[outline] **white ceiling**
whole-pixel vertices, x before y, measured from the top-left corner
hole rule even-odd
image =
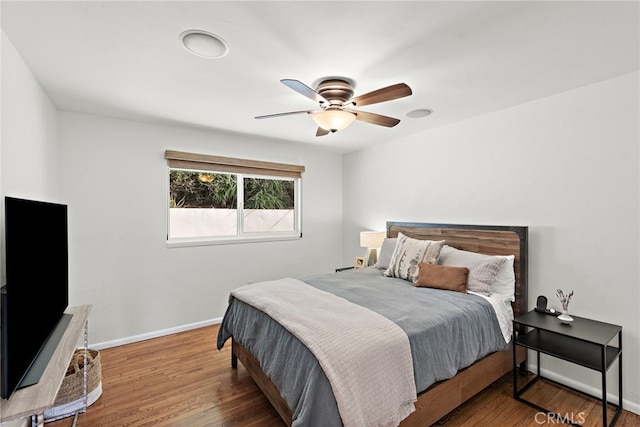
[[[251,1],[108,1],[1,1],[2,28],[58,109],[157,123],[179,124],[288,140],[346,152],[495,111],[639,70],[639,2],[416,1],[339,1]],[[278,82],[284,78],[297,79],[311,87],[325,76],[343,76],[355,80],[355,96],[402,81],[414,90],[410,97],[362,107],[363,110],[399,118],[402,122],[392,129],[357,121],[346,130],[316,138],[316,126],[307,114],[257,120],[254,116],[315,108],[314,102]],[[202,29],[221,36],[229,45],[229,54],[219,59],[206,59],[189,54],[179,43],[179,34],[188,29]],[[427,118],[415,119],[404,117],[408,110],[430,108],[435,112]]]

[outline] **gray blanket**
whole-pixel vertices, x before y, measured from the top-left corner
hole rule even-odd
[[[382,271],[372,268],[299,278],[311,285],[373,310],[398,324],[408,335],[412,353],[417,392],[423,391],[436,382],[450,378],[462,369],[488,354],[506,347],[493,307],[481,296],[426,288],[417,288],[407,281],[383,276]],[[237,300],[231,299],[219,331],[217,345],[220,350],[231,336],[246,347],[259,361],[264,371],[279,389],[293,411],[294,426],[341,426],[342,422],[328,381],[313,354],[291,334],[265,314]],[[314,306],[310,300],[310,310]]]

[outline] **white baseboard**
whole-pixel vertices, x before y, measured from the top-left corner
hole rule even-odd
[[[92,344],[89,346],[93,349],[100,350],[112,347],[128,344],[177,333],[208,326],[221,323],[223,318],[216,318],[208,320],[194,323],[148,333],[125,338],[121,339]]]
[[[551,371],[541,368],[541,375],[552,380],[571,387],[584,393],[594,396],[601,396],[602,392],[601,389],[596,388],[563,376]],[[640,415],[640,404],[623,399],[623,409]],[[607,400],[609,403],[618,404],[619,398],[617,394],[607,393]],[[533,373],[537,372],[537,365],[529,362],[528,370]]]

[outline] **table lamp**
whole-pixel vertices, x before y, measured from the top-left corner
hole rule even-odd
[[[360,234],[360,246],[367,248],[367,266],[374,265],[377,261],[377,250],[381,247],[385,237],[385,232],[367,231],[361,231]]]

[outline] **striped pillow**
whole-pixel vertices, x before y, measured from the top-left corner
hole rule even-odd
[[[399,232],[396,243],[389,266],[383,273],[386,276],[404,279],[413,282],[418,273],[418,265],[421,263],[437,264],[439,255],[445,241],[437,241],[413,239]]]
[[[503,266],[507,262],[507,258],[502,256],[492,256],[461,250],[445,245],[441,251],[438,264],[447,266],[466,267],[469,269],[469,274],[467,286],[467,290],[490,296],[491,292],[491,287],[498,272]]]

